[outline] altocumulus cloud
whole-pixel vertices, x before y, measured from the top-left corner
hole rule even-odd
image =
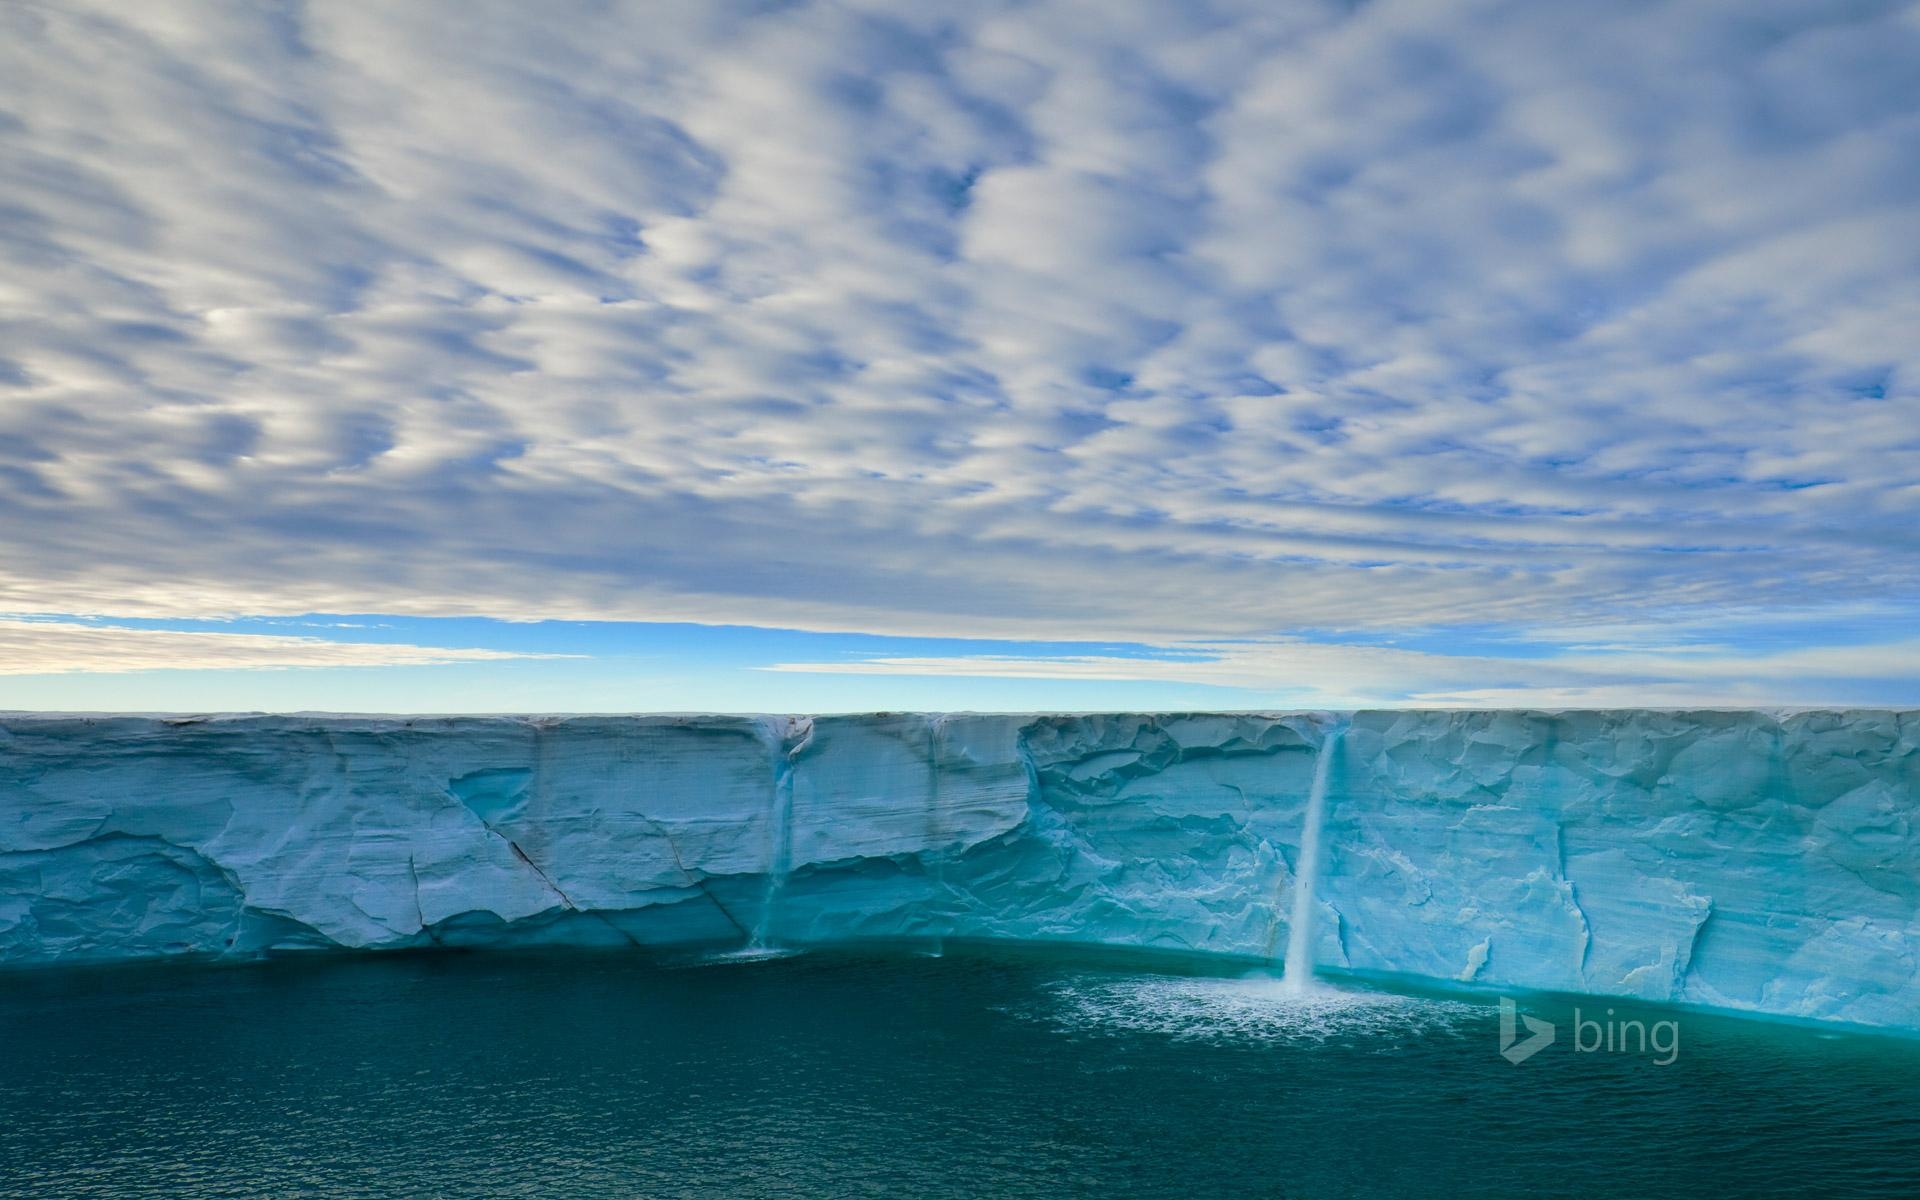
[[[407,644],[346,643],[306,636],[166,630],[67,621],[0,618],[0,676],[78,673],[124,673],[166,669],[203,670],[339,667],[415,666],[564,656],[466,648],[433,647]]]
[[[0,12],[0,612],[162,615],[340,612],[694,620],[894,633],[1198,643],[1303,630],[1478,626],[1552,630],[1844,607],[1911,613],[1920,594],[1920,6],[1892,3],[1288,3],[791,4],[7,5]],[[1450,696],[1497,677],[1463,664],[1430,676]],[[1602,687],[1584,674],[1528,686]]]

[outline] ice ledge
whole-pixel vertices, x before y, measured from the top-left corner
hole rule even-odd
[[[306,948],[549,943],[806,945],[858,939],[1001,938],[1105,943],[1275,959],[1287,945],[1307,801],[1332,713],[488,718],[0,715],[0,965],[191,955],[221,957]],[[1354,713],[1329,767],[1311,922],[1313,961],[1331,970],[1505,988],[1597,993],[1871,1025],[1920,1028],[1920,844],[1913,825],[1920,774],[1920,714],[1898,711],[1632,711]]]

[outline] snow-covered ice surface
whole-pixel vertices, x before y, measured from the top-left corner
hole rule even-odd
[[[864,939],[988,938],[1136,946],[1278,963],[1289,944],[1303,829],[1322,745],[1329,746],[1309,943],[1319,973],[1621,996],[1879,1026],[1920,1028],[1920,839],[1913,828],[1920,771],[1920,713],[1857,710],[1800,713],[1635,711],[1007,716],[429,718],[0,716],[0,965],[177,956],[247,956],[275,950],[547,943],[751,948],[756,953]]]

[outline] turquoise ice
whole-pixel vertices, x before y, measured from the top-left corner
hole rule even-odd
[[[1007,716],[425,718],[0,716],[0,963],[17,966],[177,955],[236,958],[283,950],[513,944],[799,947],[865,940],[997,939],[1151,947],[1281,965],[1291,942],[1315,973],[1622,996],[1866,1025],[1920,1028],[1920,842],[1914,831],[1920,713],[1857,710],[1792,713],[1626,711]],[[1315,774],[1325,791],[1312,888],[1299,886]]]

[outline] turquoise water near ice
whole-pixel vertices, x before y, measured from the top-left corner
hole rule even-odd
[[[51,970],[0,975],[0,1196],[19,1197],[649,1196],[1650,1197],[1920,1195],[1920,1044],[1587,999],[1532,998],[1523,1011],[1561,1024],[1555,1043],[1516,1066],[1498,1054],[1498,1011],[1482,1002],[1377,993],[1287,994],[1278,981],[1182,974],[1164,961],[972,948],[942,956],[840,952],[717,962],[589,953],[366,956],[254,964]],[[1573,1005],[1588,1019],[1678,1021],[1678,1054],[1664,1067],[1653,1053],[1574,1049]]]

